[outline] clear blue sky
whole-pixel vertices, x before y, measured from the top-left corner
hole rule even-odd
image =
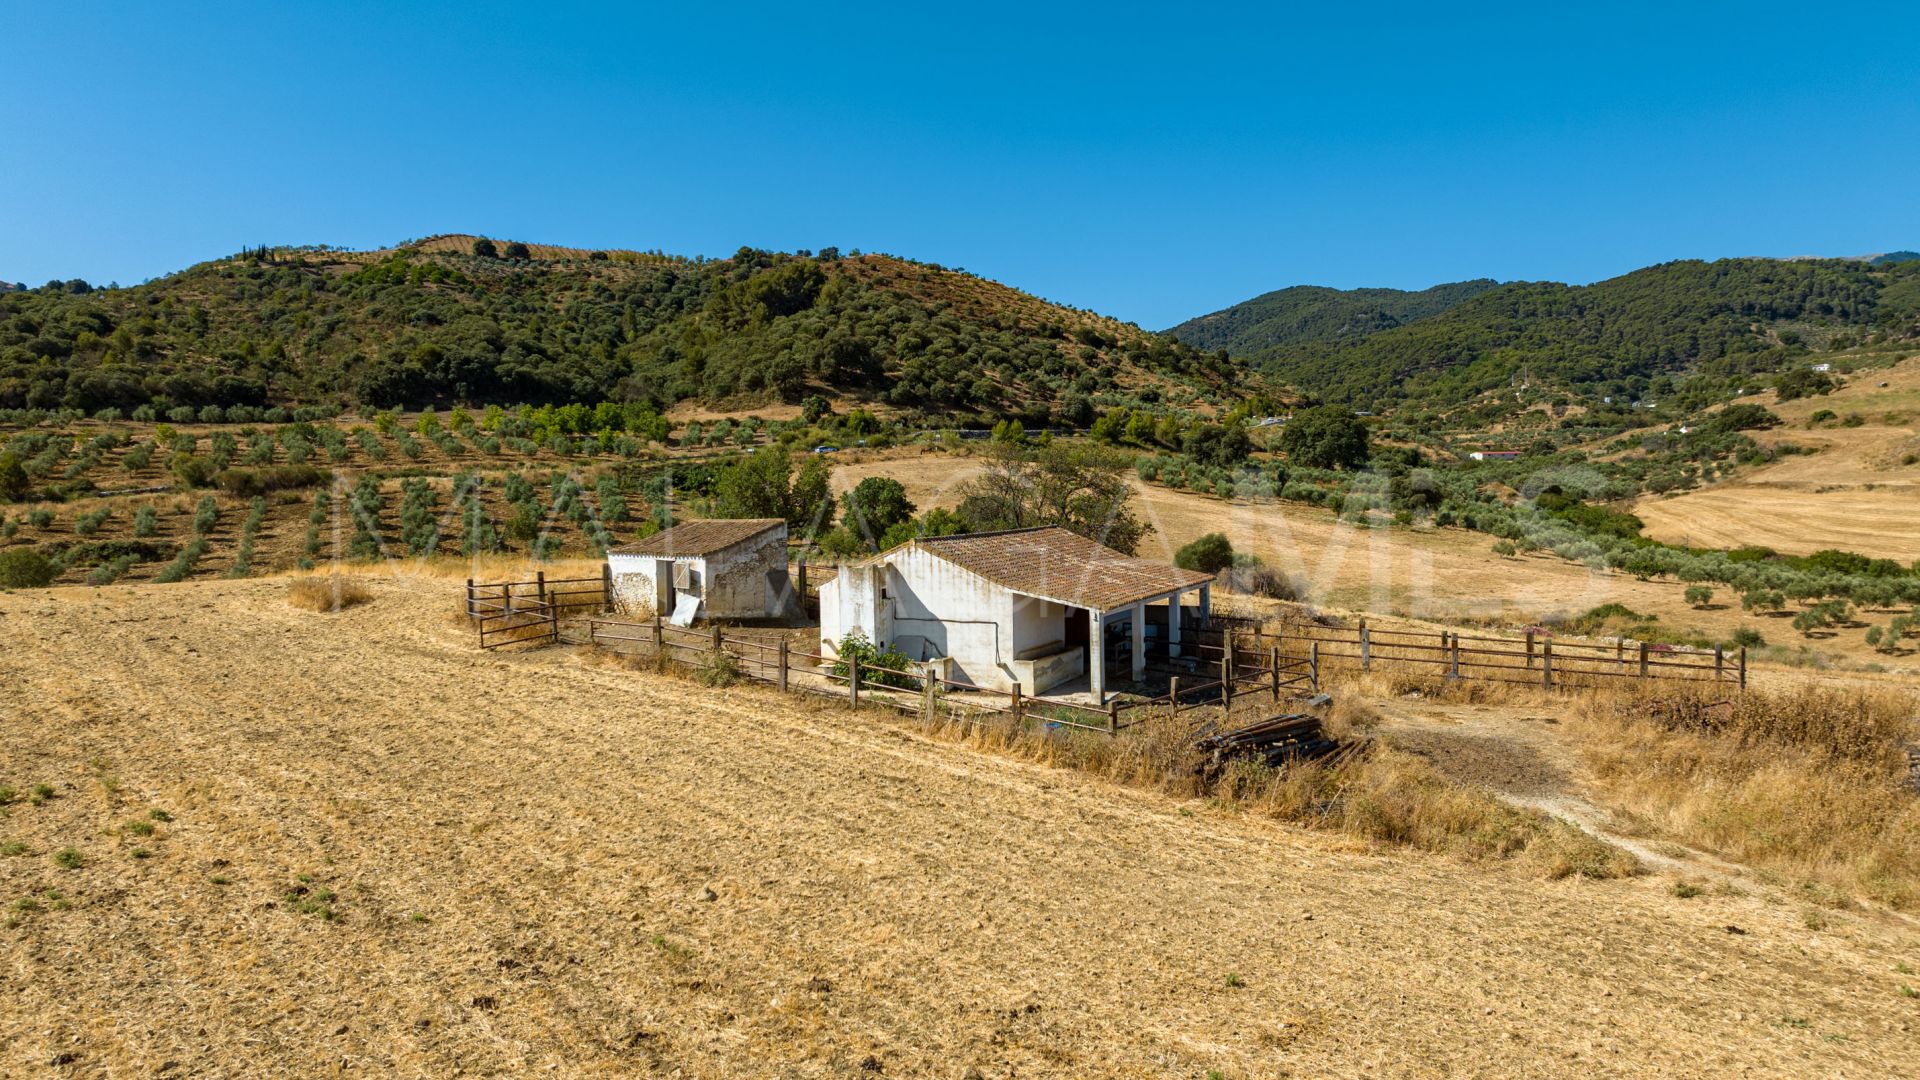
[[[362,248],[450,230],[567,244],[724,255],[740,246],[874,249],[962,267],[1051,298],[1159,327],[1286,284],[1422,286],[1476,276],[1591,281],[1669,258],[1854,253],[1920,247],[1919,4],[1704,4],[1316,5],[1295,10],[1104,4],[830,5],[607,5],[364,4],[88,5],[4,0],[0,16],[0,280],[137,281],[251,244],[325,242]]]

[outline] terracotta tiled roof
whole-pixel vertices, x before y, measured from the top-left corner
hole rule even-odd
[[[784,528],[784,519],[762,518],[758,519],[719,519],[692,521],[678,525],[636,542],[608,549],[610,554],[668,557],[700,557],[719,552],[777,527]]]
[[[1078,607],[1111,612],[1146,599],[1211,581],[1211,575],[1123,554],[1058,526],[920,539],[914,543],[937,556],[1014,591]]]

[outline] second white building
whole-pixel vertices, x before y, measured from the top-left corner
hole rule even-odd
[[[912,659],[939,663],[947,678],[989,689],[1037,694],[1083,682],[1094,700],[1103,702],[1110,677],[1140,679],[1150,646],[1178,656],[1181,626],[1206,623],[1212,576],[1123,554],[1060,527],[1043,528],[917,539],[861,562],[845,565],[820,588],[821,646],[831,654],[846,635],[857,630],[877,645],[894,647]]]

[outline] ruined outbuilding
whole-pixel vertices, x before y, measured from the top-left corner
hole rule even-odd
[[[630,544],[610,549],[607,558],[615,608],[623,614],[646,618],[661,614],[677,625],[689,625],[696,619],[738,621],[794,618],[801,610],[789,580],[787,557],[787,524],[782,518],[720,519],[687,522]]]

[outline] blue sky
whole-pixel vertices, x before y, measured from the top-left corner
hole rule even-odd
[[[864,248],[959,266],[1058,301],[1161,327],[1270,289],[1298,283],[1415,287],[1476,276],[1591,281],[1669,258],[1854,253],[1920,247],[1920,71],[1909,54],[1920,30],[1920,5],[1683,4],[1228,7],[1045,4],[712,6],[411,4],[78,5],[4,2],[0,20],[0,279],[134,282],[251,244],[324,242],[363,248],[450,230],[567,244],[726,255],[739,246]]]

